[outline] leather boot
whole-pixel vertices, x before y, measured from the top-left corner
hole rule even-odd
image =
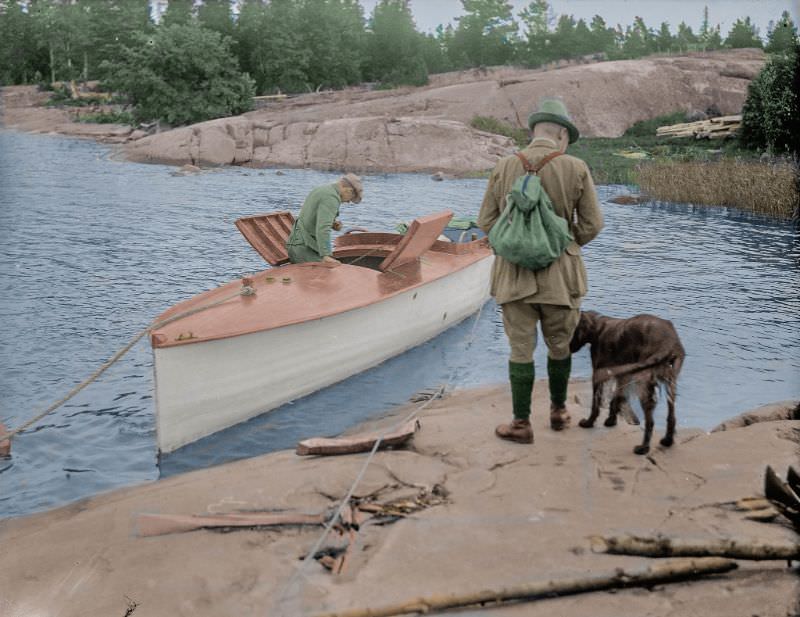
[[[551,429],[557,431],[564,430],[570,426],[571,418],[567,410],[565,405],[558,406],[552,403],[551,402],[550,415],[550,421]]]
[[[530,444],[534,441],[531,425],[529,420],[515,419],[509,424],[502,424],[496,427],[495,432],[497,436],[503,439],[519,443]]]

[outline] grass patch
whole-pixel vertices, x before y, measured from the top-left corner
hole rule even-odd
[[[471,127],[482,131],[501,135],[511,138],[519,148],[524,148],[530,141],[528,129],[523,129],[515,128],[507,123],[490,116],[474,116],[470,122]]]
[[[777,218],[791,219],[800,204],[800,195],[798,191],[798,169],[796,164],[788,161],[764,162],[729,158],[716,161],[661,161],[642,166],[638,173],[639,186],[648,196],[660,200],[692,204],[729,206]]]
[[[119,124],[134,125],[134,120],[133,116],[130,112],[124,111],[110,111],[108,112],[103,112],[83,114],[78,117],[79,122],[86,123],[113,124]]]

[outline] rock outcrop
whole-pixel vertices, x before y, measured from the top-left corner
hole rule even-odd
[[[760,50],[735,50],[674,57],[661,57],[570,66],[553,70],[526,70],[507,67],[466,71],[433,77],[430,86],[386,91],[351,90],[304,95],[275,102],[262,109],[242,116],[206,122],[141,139],[126,145],[126,155],[133,160],[173,164],[277,166],[306,167],[359,171],[472,173],[490,169],[498,158],[514,151],[514,144],[507,138],[471,129],[469,122],[475,116],[491,116],[517,127],[525,127],[528,114],[542,96],[561,96],[585,137],[619,137],[632,123],[679,110],[689,112],[715,107],[725,114],[741,111],[749,82],[763,66],[764,56]]]

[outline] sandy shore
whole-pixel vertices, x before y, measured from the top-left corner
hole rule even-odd
[[[363,523],[345,573],[335,576],[313,560],[291,587],[288,582],[322,532],[320,527],[214,532],[205,530],[146,538],[137,536],[137,516],[142,513],[194,514],[280,509],[313,514],[330,508],[346,495],[366,456],[300,457],[291,452],[280,452],[106,494],[45,513],[0,522],[0,578],[3,582],[0,614],[15,617],[34,615],[132,615],[136,616],[303,615],[352,607],[373,607],[430,594],[474,591],[529,582],[585,575],[646,563],[647,559],[594,554],[588,536],[624,532],[692,537],[798,541],[793,531],[777,523],[760,523],[745,519],[745,513],[723,504],[760,493],[766,463],[783,474],[789,464],[797,465],[800,422],[793,420],[728,424],[725,431],[708,433],[679,426],[675,447],[666,450],[656,446],[647,458],[632,454],[641,429],[629,425],[554,433],[546,425],[546,384],[539,383],[534,402],[535,445],[527,446],[496,440],[492,427],[508,418],[511,398],[506,386],[459,391],[426,407],[420,414],[421,428],[408,448],[377,453],[354,495],[383,503],[420,497],[427,506],[391,524]],[[751,615],[783,617],[797,613],[800,578],[782,562],[764,562],[700,581],[607,593],[601,592],[493,609],[480,614],[617,617],[621,615]],[[585,414],[589,385],[578,381],[570,386],[570,407],[575,419]],[[347,539],[334,534],[325,545],[341,545]],[[391,425],[396,419],[384,418],[374,425]],[[394,418],[404,416],[412,406],[396,411]]]

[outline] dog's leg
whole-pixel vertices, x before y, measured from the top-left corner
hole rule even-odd
[[[593,383],[593,388],[592,407],[590,417],[579,420],[579,426],[583,428],[592,428],[599,414],[600,408],[602,401],[604,382]]]
[[[673,370],[668,370],[665,376],[668,412],[666,431],[664,437],[660,440],[660,444],[665,447],[673,446],[676,421],[675,412],[676,384],[677,376]]]
[[[612,427],[617,425],[618,415],[620,413],[622,406],[627,403],[627,399],[626,390],[630,382],[630,376],[622,376],[617,379],[614,395],[609,406],[609,414],[603,425],[607,427]]]
[[[656,405],[656,391],[657,383],[651,375],[640,387],[639,396],[645,419],[645,429],[642,444],[634,448],[634,454],[643,455],[648,453],[654,425],[653,413]]]

